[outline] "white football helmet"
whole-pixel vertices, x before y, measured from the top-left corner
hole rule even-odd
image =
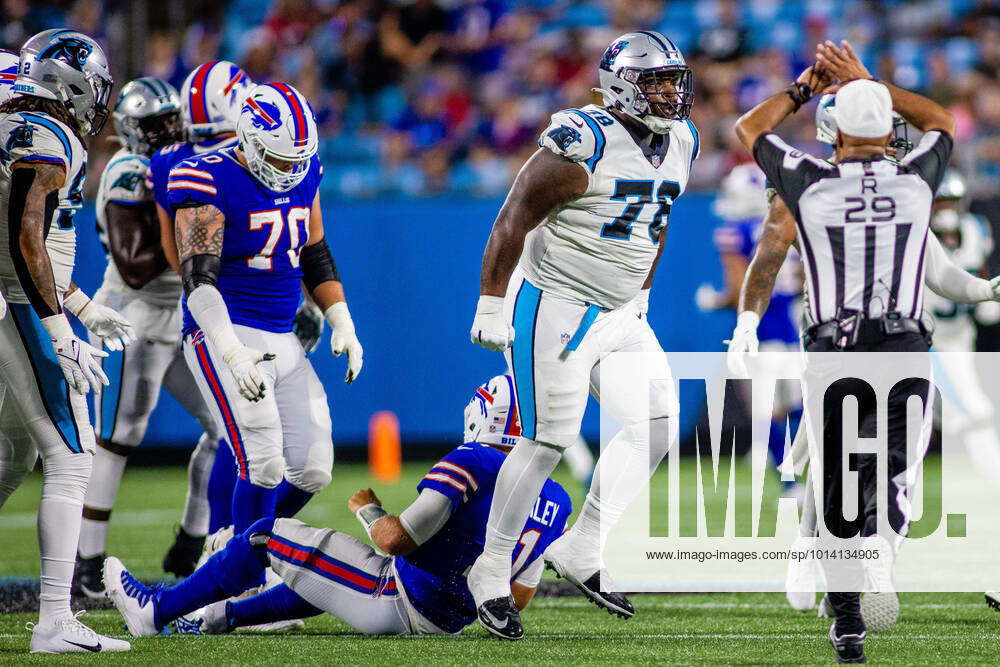
[[[816,140],[835,146],[838,128],[836,119],[835,94],[825,94],[820,97],[815,114]],[[893,136],[888,145],[895,150],[895,159],[901,159],[913,146],[908,137],[908,124],[897,112],[893,111]]]
[[[694,98],[692,73],[678,47],[661,33],[652,31],[628,32],[614,40],[605,52],[599,65],[600,88],[593,89],[603,94],[605,105],[614,107],[645,124],[653,133],[664,134],[669,132],[675,121],[683,121],[689,117]],[[653,102],[651,97],[660,97],[665,101]]]
[[[765,189],[765,176],[756,164],[748,163],[735,166],[722,181],[719,193],[713,204],[713,212],[722,219],[733,222],[755,218],[761,218],[766,214],[768,207]]]
[[[41,32],[28,39],[21,48],[19,58],[20,68],[13,88],[16,94],[54,100],[63,104],[73,116],[80,131],[85,134],[97,135],[109,116],[110,97],[113,81],[105,54],[95,40],[81,33],[66,29],[53,29]]]
[[[503,447],[514,447],[521,437],[521,427],[513,379],[510,375],[500,375],[479,386],[465,410],[464,442],[475,442]]]
[[[189,74],[183,85],[180,93],[182,114],[191,141],[196,141],[223,133],[234,132],[237,120],[243,101],[253,86],[251,79],[241,68],[229,61],[212,61],[199,66]]]
[[[0,104],[5,102],[14,97],[13,86],[17,77],[19,66],[19,57],[16,53],[4,49],[0,49]]]
[[[271,82],[256,86],[244,100],[236,126],[239,143],[250,170],[261,183],[276,192],[286,192],[300,183],[308,173],[310,161],[318,149],[318,132],[311,107],[302,95],[291,86],[280,82]]]

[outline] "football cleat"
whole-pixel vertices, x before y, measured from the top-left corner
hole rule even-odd
[[[75,653],[123,652],[132,649],[129,642],[99,634],[79,621],[79,617],[85,612],[80,611],[73,618],[60,620],[50,624],[40,624],[27,623],[26,628],[31,631],[30,652],[48,654]]]
[[[898,595],[894,590],[885,592],[869,592],[863,593],[860,601],[862,617],[868,630],[875,633],[886,632],[892,629],[898,621],[900,606]]]
[[[985,601],[988,606],[996,611],[1000,612],[1000,591],[989,591],[985,593]]]
[[[233,538],[234,534],[234,527],[231,525],[220,529],[208,536],[205,540],[202,552],[196,563],[195,569],[200,568],[211,556],[225,548],[229,540]]]
[[[85,597],[91,599],[105,599],[105,590],[102,571],[106,555],[102,553],[92,557],[84,558],[78,554],[72,582],[72,595],[78,597]]]
[[[203,550],[206,540],[204,536],[198,537],[188,534],[182,527],[178,527],[175,540],[164,557],[162,563],[163,570],[180,578],[187,577],[193,573]]]
[[[832,624],[828,634],[828,638],[836,653],[836,663],[841,664],[862,664],[867,663],[866,657],[864,653],[864,645],[867,633],[863,630],[858,633],[849,633],[838,636],[835,631],[835,624]]]
[[[143,584],[133,577],[124,567],[123,563],[115,557],[110,557],[105,560],[104,571],[104,584],[109,598],[124,618],[129,632],[138,637],[149,637],[159,635],[160,629],[156,623],[156,589]]]
[[[488,632],[502,639],[514,641],[522,639],[524,634],[520,616],[517,610],[512,595],[505,598],[496,598],[485,602],[478,607],[478,617],[481,624]]]
[[[574,571],[568,564],[573,555],[566,546],[568,542],[565,535],[552,544],[543,555],[546,567],[554,571],[559,577],[564,578],[580,590],[587,599],[597,606],[620,618],[628,619],[635,615],[634,607],[625,595],[617,592],[602,591],[601,587],[602,571],[599,569],[583,575]],[[603,576],[608,580],[606,571]]]

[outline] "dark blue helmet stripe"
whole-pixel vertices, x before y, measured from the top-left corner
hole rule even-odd
[[[639,33],[647,36],[659,45],[665,52],[674,51],[679,51],[674,44],[668,39],[670,45],[669,47],[662,41],[658,35],[652,32],[646,31],[638,31]]]

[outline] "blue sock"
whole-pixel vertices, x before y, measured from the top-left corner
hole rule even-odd
[[[286,585],[282,584],[252,597],[226,604],[226,618],[232,628],[276,622],[284,620],[305,618],[321,614],[322,610],[309,603]]]
[[[220,439],[218,448],[210,475],[207,492],[210,511],[209,534],[213,534],[221,528],[232,524],[232,508],[234,487],[237,475],[236,462],[229,444],[224,439]]]
[[[247,479],[237,478],[232,501],[232,516],[235,535],[243,532],[259,519],[274,516],[274,510],[275,490],[255,485]]]
[[[258,580],[262,578],[268,562],[266,551],[252,549],[249,539],[254,533],[270,533],[274,519],[262,519],[251,526],[246,532],[237,535],[220,551],[207,560],[205,564],[190,576],[174,586],[163,589],[156,596],[155,622],[159,628],[178,617],[211,603],[237,595],[256,585]]]
[[[288,482],[287,480],[283,480],[275,490],[275,502],[274,515],[277,517],[292,517],[300,511],[311,498],[314,494],[305,491]]]

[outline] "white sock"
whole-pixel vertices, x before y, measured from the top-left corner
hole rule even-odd
[[[523,437],[507,456],[497,477],[487,528],[483,556],[496,564],[498,577],[506,584],[509,579],[512,553],[521,535],[522,530],[534,504],[539,495],[546,480],[556,468],[561,457],[561,451],[557,449]]]
[[[37,521],[41,562],[39,624],[47,624],[72,617],[70,606],[70,591],[80,530],[82,505],[91,471],[92,454],[74,454],[68,451],[47,455],[43,462],[43,486]]]
[[[79,552],[82,557],[91,557],[105,552],[108,527],[108,519],[100,516],[105,513],[109,514],[114,506],[117,494],[127,461],[127,456],[110,451],[99,445],[96,449],[93,459],[93,467],[84,503],[88,517],[83,519],[80,536]]]
[[[590,556],[599,557],[600,551],[601,521],[606,522],[607,529],[615,525],[628,507],[647,485],[650,476],[665,455],[670,445],[674,420],[661,418],[623,428],[608,444],[601,453],[586,500],[576,521],[571,530],[573,535],[583,539],[591,546]]]
[[[207,433],[203,433],[190,459],[188,469],[188,485],[186,499],[181,521],[181,528],[189,535],[199,537],[206,536],[209,527],[210,509],[207,494],[209,481],[218,445],[218,440],[210,437]]]

